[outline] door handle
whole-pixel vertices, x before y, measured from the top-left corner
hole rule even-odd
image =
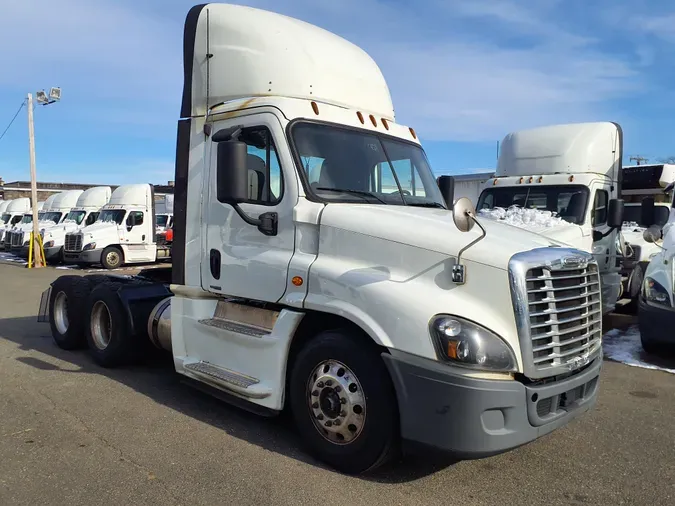
[[[220,279],[221,263],[221,256],[220,251],[215,249],[210,249],[210,257],[209,261],[210,265],[210,271],[213,278],[217,280]]]

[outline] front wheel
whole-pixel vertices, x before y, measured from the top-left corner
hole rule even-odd
[[[114,246],[109,246],[104,249],[101,255],[101,262],[103,267],[107,269],[115,269],[121,267],[123,263],[123,255],[122,251],[118,248]]]
[[[300,352],[294,362],[289,383],[291,407],[296,424],[310,451],[321,460],[340,471],[350,474],[356,474],[371,470],[382,465],[395,455],[398,447],[398,411],[395,393],[390,377],[376,347],[344,330],[324,331],[310,341]]]

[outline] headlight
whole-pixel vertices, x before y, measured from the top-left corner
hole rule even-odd
[[[475,369],[497,371],[517,371],[517,363],[513,352],[505,341],[490,331],[472,322],[454,316],[444,315],[438,315],[430,321],[430,331],[441,358],[454,364]]]
[[[647,301],[656,304],[671,307],[670,296],[665,288],[660,284],[650,277],[646,277],[644,283],[644,296]]]
[[[91,250],[95,249],[96,245],[97,244],[93,242],[87,244],[83,247],[83,251]]]
[[[50,240],[52,241],[48,241],[45,243],[43,245],[44,248],[49,248],[54,246],[54,240]]]

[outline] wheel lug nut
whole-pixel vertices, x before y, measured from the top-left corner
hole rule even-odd
[[[324,419],[324,415],[323,414],[319,414],[318,416],[317,414],[317,418],[318,420],[322,420]]]
[[[340,414],[341,417],[345,417],[347,416],[347,412],[344,410],[342,410]]]
[[[326,421],[325,424],[326,427],[332,427],[333,424],[332,421],[328,420],[330,421]]]
[[[334,392],[339,392],[337,393],[341,392],[342,388],[338,385],[339,386],[336,386],[334,390],[336,391]]]
[[[347,401],[346,398],[340,398],[341,405],[342,404],[346,404]]]
[[[338,419],[337,419],[333,421],[334,425],[339,426],[341,423],[342,422]]]
[[[332,386],[333,382],[332,380],[327,380],[325,384],[327,385],[325,386],[330,386],[328,387]]]
[[[319,394],[318,390],[314,390],[311,395],[314,396],[318,396]]]
[[[313,410],[314,409],[317,409],[319,406],[318,402],[314,402],[312,405]]]
[[[319,381],[316,386],[319,388],[323,388],[324,387],[324,383],[323,381]]]

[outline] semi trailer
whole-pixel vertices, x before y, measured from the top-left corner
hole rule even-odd
[[[380,466],[397,454],[403,440],[433,447],[466,458],[478,458],[514,449],[564,425],[596,404],[602,357],[600,324],[585,315],[601,313],[599,266],[591,254],[561,245],[557,241],[498,223],[478,220],[469,199],[453,199],[452,177],[435,179],[414,129],[397,123],[387,84],[377,64],[362,49],[323,29],[272,12],[226,4],[205,4],[190,9],[184,26],[184,86],[177,137],[172,267],[144,270],[137,276],[61,276],[41,295],[39,320],[49,322],[55,344],[65,349],[85,347],[100,366],[113,367],[141,358],[148,342],[172,356],[175,371],[198,388],[260,415],[274,416],[288,409],[309,451],[343,473],[359,473]]]

